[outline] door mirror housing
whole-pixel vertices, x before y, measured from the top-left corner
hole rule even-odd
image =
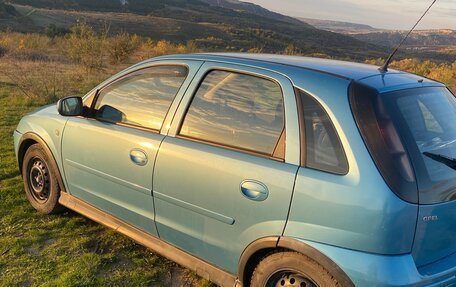
[[[97,111],[96,118],[99,119],[115,123],[119,123],[125,121],[126,115],[119,110],[113,107],[108,105],[104,105]]]
[[[83,101],[81,97],[74,96],[70,96],[62,99],[58,101],[57,105],[57,109],[60,115],[70,117],[79,116],[83,115],[84,108],[83,105]]]

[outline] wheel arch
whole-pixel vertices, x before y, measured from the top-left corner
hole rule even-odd
[[[19,170],[22,176],[23,160],[26,152],[31,146],[35,144],[39,144],[43,149],[51,162],[49,163],[56,174],[56,175],[60,189],[60,191],[65,192],[65,186],[56,160],[51,150],[48,145],[43,138],[42,138],[37,134],[32,132],[28,132],[23,134],[19,142],[18,157],[18,162]]]
[[[354,287],[355,285],[344,271],[333,261],[327,256],[311,246],[293,238],[287,237],[272,236],[272,237],[261,238],[251,243],[243,252],[239,261],[238,272],[238,279],[243,287],[249,287],[251,277],[255,268],[264,257],[269,253],[276,251],[294,251],[302,254],[310,258],[328,270],[329,273],[334,276],[339,283],[344,287]]]

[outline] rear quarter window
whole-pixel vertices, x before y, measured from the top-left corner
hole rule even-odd
[[[305,129],[305,166],[310,168],[341,175],[347,174],[349,169],[348,162],[344,150],[337,132],[329,116],[322,106],[311,96],[299,90],[300,101],[301,99],[303,117]]]

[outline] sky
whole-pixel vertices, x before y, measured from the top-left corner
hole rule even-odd
[[[260,5],[270,10],[291,16],[330,20],[343,21],[370,25],[376,28],[395,29],[410,29],[426,9],[431,4],[432,0],[242,0]],[[439,29],[441,28],[456,29],[456,0],[438,0],[431,10],[418,27],[418,29]]]

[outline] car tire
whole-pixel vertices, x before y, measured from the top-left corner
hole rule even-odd
[[[286,251],[271,254],[263,259],[254,270],[251,281],[250,287],[289,287],[291,286],[304,287],[302,286],[311,287],[319,286],[324,287],[339,287],[341,286],[335,278],[322,266],[313,260],[306,256],[296,252]]]
[[[31,205],[39,212],[43,214],[55,214],[63,211],[65,208],[58,203],[60,195],[60,189],[57,177],[57,170],[54,169],[54,164],[53,159],[49,157],[40,144],[34,144],[28,148],[24,155],[22,167],[22,177],[24,182],[24,186],[27,198]]]

